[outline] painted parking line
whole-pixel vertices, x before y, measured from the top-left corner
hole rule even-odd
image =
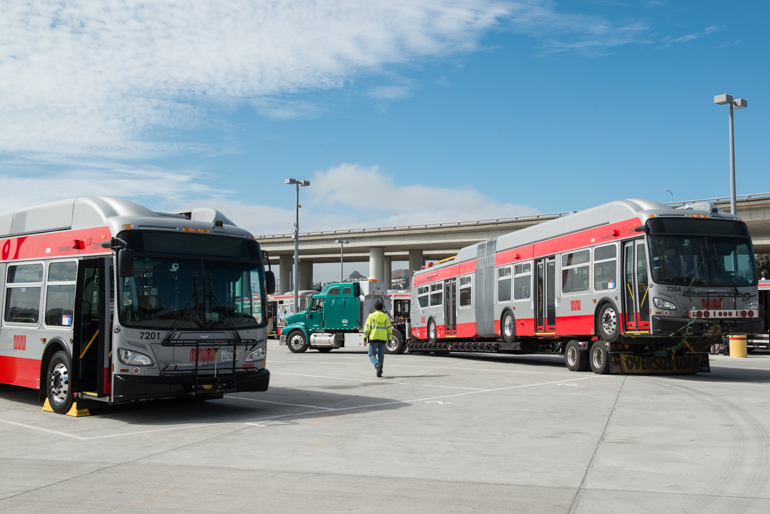
[[[327,376],[304,374],[279,372],[275,372],[276,375],[288,375],[313,378],[322,378],[336,380],[354,381],[358,382],[377,383],[384,385],[406,385],[418,387],[428,387],[479,391],[486,391],[489,389],[467,387],[434,385],[424,384],[419,384],[411,382],[394,382],[381,379],[377,380],[361,379],[342,377]]]
[[[231,395],[227,395],[221,399],[231,399],[248,401],[264,403],[305,408],[324,409],[328,410],[329,408],[325,407],[297,404],[288,403],[273,401],[264,400],[252,398],[248,398],[237,396]]]

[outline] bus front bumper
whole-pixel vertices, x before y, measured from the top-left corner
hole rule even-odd
[[[256,371],[236,372],[234,379],[232,375],[221,375],[217,377],[207,374],[199,374],[196,381],[194,375],[157,376],[115,375],[113,385],[113,403],[145,399],[152,399],[178,397],[196,397],[216,396],[221,397],[223,393],[236,392],[246,392],[267,391],[269,384],[270,372],[266,369]]]
[[[762,318],[697,318],[691,326],[690,333],[695,336],[703,335],[712,331],[714,327],[720,327],[722,334],[726,335],[731,333],[736,334],[753,334],[762,332]],[[692,320],[691,318],[679,317],[652,316],[652,335],[666,335],[678,333],[682,335],[686,327]]]

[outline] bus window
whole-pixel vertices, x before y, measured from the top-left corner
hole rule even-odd
[[[589,287],[589,268],[590,254],[589,250],[583,250],[581,251],[569,253],[562,256],[562,293],[569,293],[587,291]]]
[[[471,306],[472,302],[472,276],[466,276],[460,278],[460,307],[464,307]]]
[[[507,266],[498,269],[498,302],[506,302],[511,300],[511,267]]]
[[[48,268],[48,277],[46,291],[45,325],[71,327],[73,323],[73,317],[75,297],[75,284],[77,276],[77,261],[68,261],[66,262],[51,262]]]
[[[617,250],[616,245],[606,245],[608,246],[597,247],[594,251],[594,290],[599,291],[615,289],[617,280]]]
[[[517,264],[514,268],[515,275],[514,282],[514,300],[530,299],[531,275],[531,263],[524,263],[522,264]]]
[[[429,299],[428,295],[429,293],[429,288],[426,286],[418,288],[418,301],[420,308],[424,308],[428,307]]]
[[[20,323],[37,324],[39,320],[41,291],[43,272],[43,264],[29,264],[25,265],[8,265],[5,312],[4,318],[7,323]]]
[[[441,283],[431,285],[430,306],[435,306],[442,305],[443,301],[443,288]]]

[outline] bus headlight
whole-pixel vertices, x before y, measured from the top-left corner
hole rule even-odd
[[[129,365],[148,366],[153,365],[152,359],[148,356],[144,354],[131,350],[123,348],[119,348],[118,355],[120,361],[125,364]]]
[[[266,347],[260,347],[249,353],[246,357],[245,362],[251,362],[265,359],[266,353]]]
[[[748,302],[746,302],[745,307],[747,310],[751,310],[756,311],[759,309],[759,304],[758,300],[752,300]]]
[[[658,298],[653,298],[653,302],[655,306],[656,307],[661,309],[672,310],[676,310],[677,308],[674,303]]]

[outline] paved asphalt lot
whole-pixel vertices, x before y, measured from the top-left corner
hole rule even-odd
[[[4,386],[0,390],[0,512],[415,512],[438,513],[471,512],[770,512],[770,398],[770,354],[751,354],[748,359],[712,357],[712,374],[689,376],[601,376],[567,371],[559,357],[464,354],[445,356],[403,355],[386,357],[385,378],[378,379],[364,352],[292,353],[272,342],[268,356],[272,384],[268,393],[238,394],[203,403],[159,401],[103,409],[84,419],[43,413],[35,392]]]

